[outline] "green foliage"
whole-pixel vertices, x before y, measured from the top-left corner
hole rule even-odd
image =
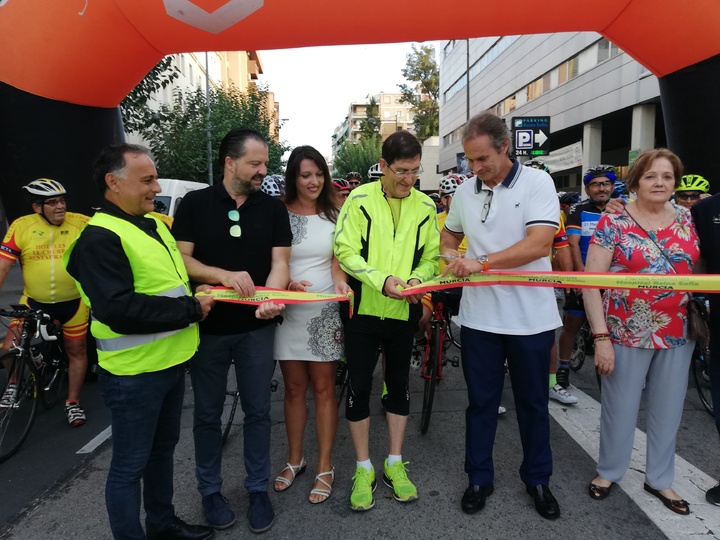
[[[379,138],[361,138],[358,142],[348,141],[344,142],[337,152],[333,166],[333,176],[344,178],[350,172],[358,172],[367,180],[366,176],[369,168],[377,162],[381,155],[382,144]]]
[[[417,84],[413,87],[403,84],[399,85],[402,95],[401,101],[408,103],[412,106],[416,135],[419,140],[423,141],[432,136],[439,134],[439,73],[435,57],[435,50],[433,46],[427,45],[421,45],[417,46],[413,44],[411,53],[407,55],[406,67],[400,71],[407,80]]]
[[[179,69],[172,65],[172,56],[166,56],[157,64],[127,96],[120,105],[124,126],[127,131],[139,132],[153,123],[152,111],[148,105],[152,94],[166,87],[179,77]]]
[[[373,95],[369,100],[366,109],[366,117],[360,120],[360,139],[374,139],[381,140],[380,130],[381,122],[378,103]]]
[[[235,87],[211,89],[207,101],[204,89],[198,88],[192,91],[177,90],[174,94],[174,104],[170,107],[162,107],[153,117],[146,128],[140,130],[141,135],[147,141],[154,155],[159,174],[166,177],[207,182],[207,144],[209,131],[212,144],[212,155],[213,177],[217,183],[222,179],[223,170],[218,163],[218,151],[221,140],[231,128],[242,126],[255,129],[264,135],[269,147],[269,158],[268,174],[284,172],[282,157],[287,148],[284,144],[275,142],[271,132],[271,119],[267,106],[267,90],[251,84],[246,92],[241,92]],[[208,125],[208,101],[210,110]]]

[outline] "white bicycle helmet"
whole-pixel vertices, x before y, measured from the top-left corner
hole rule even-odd
[[[373,181],[377,180],[383,176],[383,174],[379,163],[375,163],[375,164],[371,166],[368,170],[368,177],[369,181]]]
[[[454,195],[454,194],[458,187],[460,185],[467,179],[464,175],[456,174],[449,174],[444,177],[440,180],[439,187],[439,193],[444,196]]]
[[[38,199],[45,199],[68,194],[63,186],[57,181],[45,178],[41,178],[31,182],[23,188],[26,192]]]
[[[261,191],[273,197],[279,197],[284,195],[284,182],[282,183],[283,187],[281,189],[281,185],[278,181],[278,177],[282,175],[267,175],[264,179],[261,185]]]

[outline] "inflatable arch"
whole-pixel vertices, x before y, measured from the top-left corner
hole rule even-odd
[[[720,166],[714,154],[720,146],[720,3],[716,0],[554,0],[540,4],[535,0],[516,0],[512,3],[463,0],[365,0],[360,10],[355,3],[315,0],[0,0],[0,145],[0,192],[10,219],[27,211],[19,197],[19,186],[38,176],[56,177],[71,186],[76,209],[87,212],[98,196],[89,184],[91,162],[104,145],[124,139],[118,103],[164,55],[188,51],[213,50],[264,50],[307,46],[437,40],[455,38],[574,31],[595,31],[606,37],[658,76],[669,146],[681,156],[687,168],[720,183]]]

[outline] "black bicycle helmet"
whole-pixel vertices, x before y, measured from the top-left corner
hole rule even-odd
[[[575,192],[567,192],[565,193],[559,194],[559,200],[560,204],[564,204],[571,205],[576,203],[580,201],[580,197],[579,193]]]

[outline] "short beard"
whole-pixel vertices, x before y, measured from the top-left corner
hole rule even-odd
[[[238,195],[248,195],[260,191],[260,186],[253,185],[251,180],[243,180],[236,177],[233,182],[233,186],[235,190]]]

